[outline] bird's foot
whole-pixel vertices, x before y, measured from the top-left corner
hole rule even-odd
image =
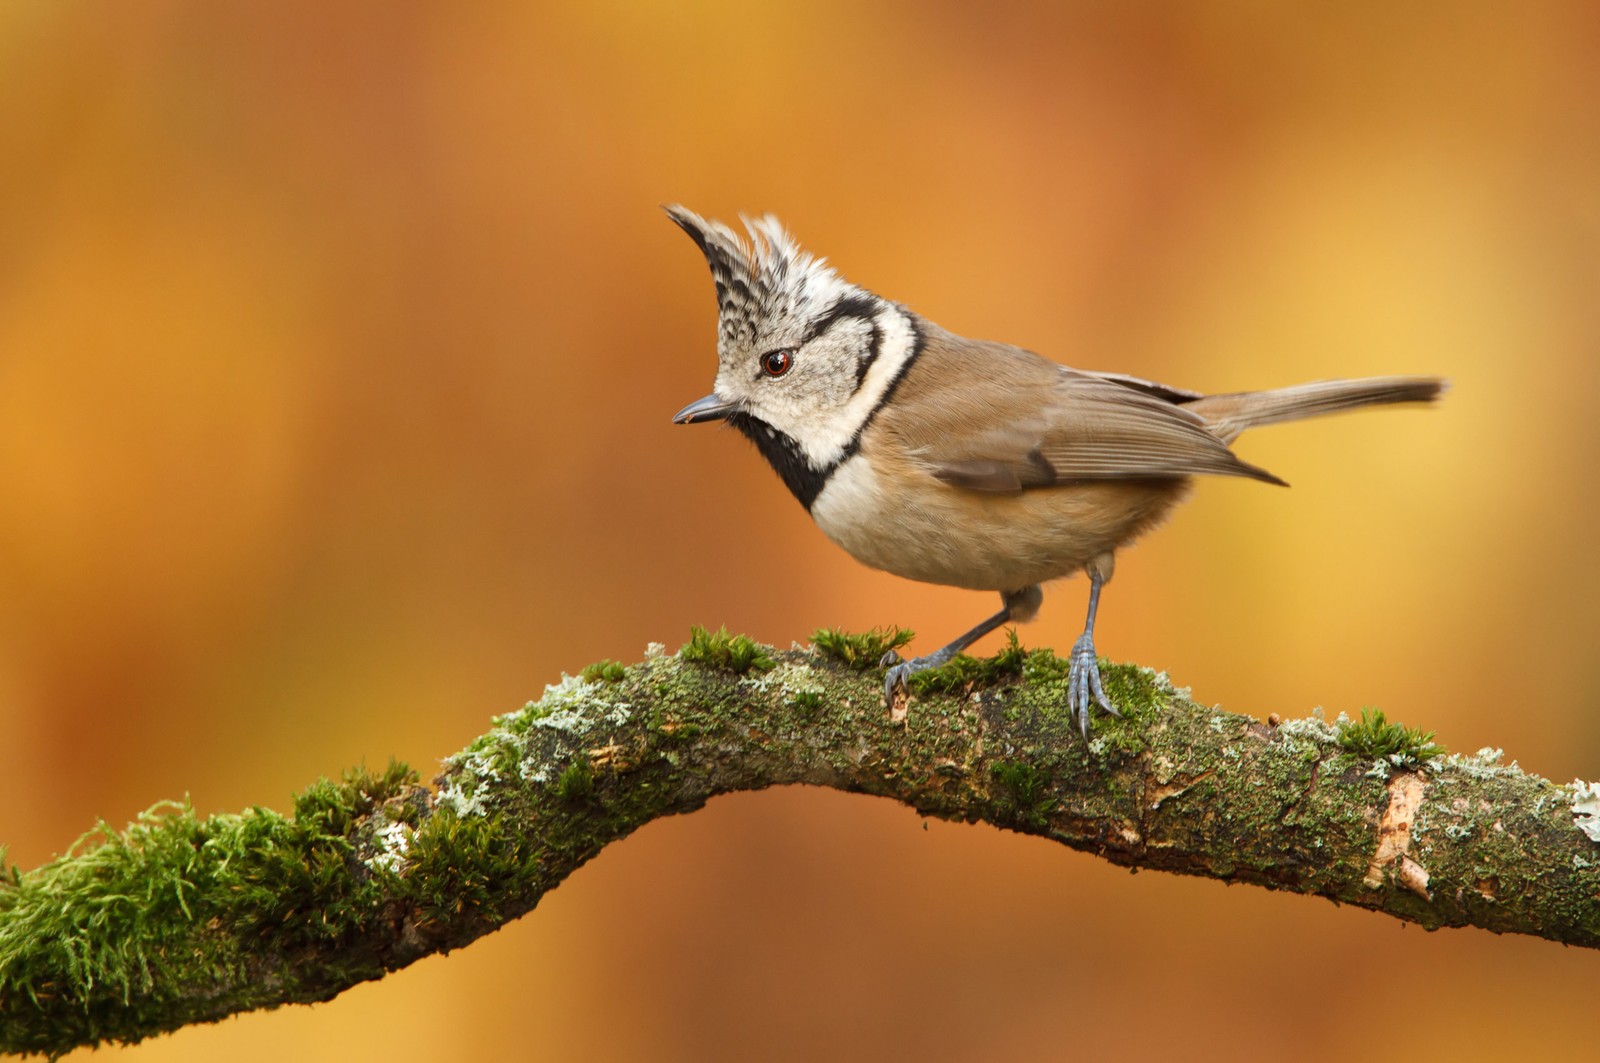
[[[1104,691],[1092,635],[1086,633],[1077,640],[1071,651],[1068,680],[1068,706],[1073,719],[1077,722],[1086,742],[1090,733],[1090,704],[1096,704],[1111,715],[1121,716]]]
[[[899,654],[893,650],[888,651],[880,660],[880,666],[887,668],[884,688],[886,701],[891,707],[895,705],[897,691],[907,690],[909,677],[916,673],[939,667],[953,658],[958,651],[949,646],[926,656],[914,658],[908,661],[902,660]]]

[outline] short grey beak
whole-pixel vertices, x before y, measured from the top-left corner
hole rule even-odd
[[[690,424],[710,421],[723,420],[736,411],[736,403],[724,400],[713,394],[693,402],[678,412],[673,418],[674,424]]]

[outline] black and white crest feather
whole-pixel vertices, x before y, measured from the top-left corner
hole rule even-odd
[[[856,288],[846,282],[822,259],[802,250],[774,215],[768,214],[756,219],[741,218],[750,237],[747,242],[722,222],[708,220],[683,207],[674,204],[665,208],[670,217],[698,244],[708,263],[715,284],[719,313],[719,353],[725,357],[728,353],[758,346],[773,334],[778,323],[801,321],[812,323]]]

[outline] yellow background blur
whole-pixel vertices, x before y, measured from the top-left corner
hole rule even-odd
[[[397,755],[425,771],[566,671],[719,623],[783,645],[822,625],[906,624],[933,647],[993,610],[993,598],[869,573],[830,544],[736,434],[670,426],[673,411],[710,390],[715,306],[703,260],[657,209],[674,200],[716,217],[774,211],[848,277],[963,333],[1018,342],[1066,362],[1219,391],[1382,372],[1440,372],[1454,388],[1437,411],[1386,411],[1254,433],[1239,450],[1296,487],[1208,481],[1169,526],[1124,555],[1101,612],[1101,651],[1166,669],[1200,699],[1259,716],[1380,707],[1462,752],[1492,744],[1554,780],[1600,776],[1600,564],[1594,557],[1600,442],[1600,19],[1593,5],[1084,4],[1019,8],[960,3],[220,4],[196,2],[0,6],[0,839],[24,868],[43,862],[101,817],[119,825],[158,799],[188,793],[201,811],[277,806],[318,776]],[[1538,941],[1419,929],[1327,903],[1113,868],[1093,858],[987,828],[929,824],[887,802],[798,789],[722,799],[611,848],[514,926],[323,1005],[250,1015],[127,1050],[138,1060],[961,1058],[1346,1058],[1395,1049],[1441,1058],[1536,1058],[1592,1052],[1599,956]],[[1065,647],[1081,627],[1084,586],[1058,585],[1023,641]]]

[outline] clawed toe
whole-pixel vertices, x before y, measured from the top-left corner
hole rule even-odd
[[[893,706],[897,691],[905,689],[912,670],[906,662],[892,664],[887,670],[884,689],[886,704]],[[890,654],[886,654],[884,663],[888,664],[891,657],[896,661],[901,660],[892,650]]]
[[[898,692],[908,689],[910,677],[917,673],[941,666],[949,661],[955,654],[947,647],[931,654],[903,661],[892,651],[884,656],[882,663],[889,666],[891,657],[895,662],[888,668],[885,678],[885,693],[886,703],[893,706]]]
[[[1092,703],[1115,717],[1121,715],[1105,694],[1092,637],[1085,633],[1075,644],[1071,652],[1068,681],[1068,707],[1072,717],[1078,724],[1086,742],[1090,734],[1090,707]]]

